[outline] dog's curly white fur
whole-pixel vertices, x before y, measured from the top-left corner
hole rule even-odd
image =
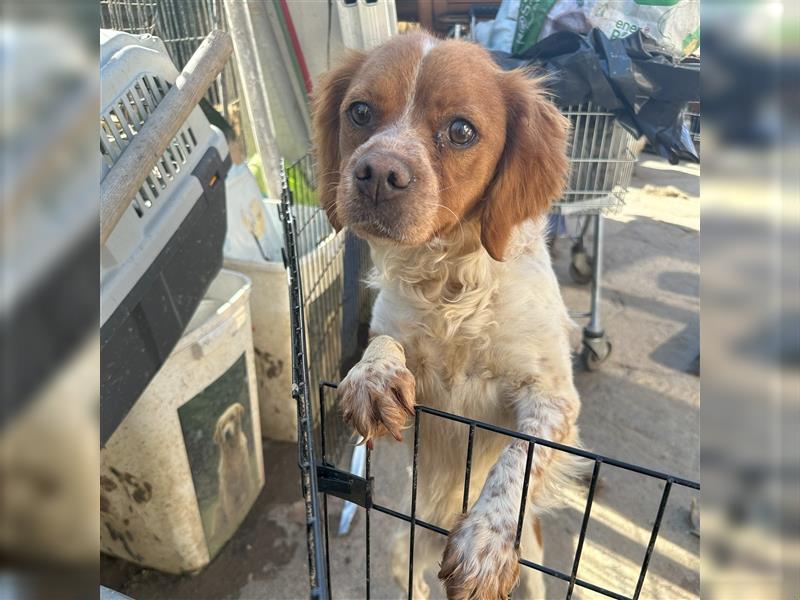
[[[565,444],[578,444],[576,421],[580,401],[573,384],[568,336],[572,323],[562,301],[539,223],[530,222],[519,228],[505,262],[494,261],[483,251],[473,228],[468,227],[423,248],[409,249],[372,243],[375,266],[373,284],[380,290],[373,310],[372,329],[396,340],[405,348],[406,365],[416,378],[416,402],[485,421]],[[519,572],[514,544],[528,445],[519,441],[504,446],[500,436],[477,436],[472,469],[480,494],[464,520],[455,520],[460,510],[466,440],[462,426],[438,419],[428,419],[421,429],[418,503],[421,519],[454,528],[448,541],[440,571],[452,598],[505,598]],[[535,513],[557,502],[577,467],[568,455],[539,446],[535,448],[529,489],[531,510]],[[514,597],[544,598],[541,576],[525,572],[524,587]],[[541,555],[534,537],[527,528],[523,530],[522,551]],[[420,548],[416,561],[437,557],[434,549]],[[423,535],[419,545],[435,543],[435,538]],[[417,568],[421,579],[425,568]]]

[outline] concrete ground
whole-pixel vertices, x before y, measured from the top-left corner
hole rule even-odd
[[[699,351],[699,167],[673,166],[646,154],[637,166],[625,209],[606,218],[602,315],[604,327],[613,343],[613,354],[598,372],[576,371],[575,380],[584,402],[579,420],[585,446],[595,452],[699,481],[699,379],[694,372]],[[307,560],[296,450],[292,445],[267,442],[265,446],[266,487],[238,532],[205,570],[196,575],[170,576],[103,557],[101,583],[137,599],[308,598]],[[606,466],[602,471],[577,577],[630,597],[633,593],[664,483]],[[696,493],[676,486],[672,491],[641,597],[670,600],[699,597],[699,542],[690,513]],[[348,537],[331,536],[332,596],[346,599],[364,598],[364,513],[360,510]],[[376,502],[407,512],[410,495],[410,449],[408,444],[378,443],[373,460]],[[568,498],[566,507],[544,518],[545,565],[570,573],[586,493]],[[402,593],[390,574],[389,552],[393,538],[407,534],[407,525],[373,511],[371,522],[371,567],[372,599],[402,598]],[[571,240],[558,239],[554,261],[568,307],[582,311],[588,304],[588,286],[573,284],[568,275]],[[566,583],[547,577],[547,598],[565,597]],[[331,501],[332,531],[337,527],[340,504]],[[598,594],[576,587],[574,598],[600,598]],[[431,578],[432,597],[444,597],[436,582]],[[580,347],[580,332],[576,330],[575,347]]]

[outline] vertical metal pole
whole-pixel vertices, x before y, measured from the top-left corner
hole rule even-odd
[[[470,486],[471,470],[474,445],[475,424],[471,424],[469,430],[468,445],[463,492],[462,513],[466,514],[469,504]]]
[[[645,578],[657,538],[669,496],[673,483],[671,479],[665,483],[657,514],[652,530],[650,539],[646,551],[638,579],[634,595],[632,600],[638,600],[642,590]]]
[[[282,191],[280,207],[285,239],[285,256],[290,295],[292,338],[293,377],[292,396],[297,404],[298,430],[298,461],[301,472],[301,484],[306,510],[306,530],[309,570],[309,583],[312,598],[327,598],[327,567],[320,544],[322,539],[314,446],[311,401],[307,385],[309,378],[307,359],[306,333],[303,315],[303,292],[296,241],[296,232],[294,218],[291,208],[291,193],[282,168],[280,184]]]
[[[414,438],[413,454],[412,473],[412,494],[411,503],[410,526],[409,568],[408,577],[408,600],[413,600],[413,572],[416,511],[418,458],[419,448],[419,439],[420,417],[421,411],[415,411]]]
[[[586,330],[589,334],[595,334],[599,337],[603,332],[600,316],[601,290],[603,239],[603,217],[599,212],[594,218],[593,261],[593,268],[591,290],[591,315]]]
[[[280,192],[280,155],[275,138],[275,129],[269,105],[269,100],[266,87],[266,74],[256,52],[255,43],[257,38],[250,16],[248,3],[241,0],[224,0],[225,13],[233,42],[237,67],[242,85],[249,118],[254,134],[256,148],[261,157],[266,178],[266,184],[269,196],[278,199]]]
[[[535,445],[533,442],[528,442],[526,464],[525,468],[522,492],[515,540],[515,549],[519,549],[520,545],[523,528],[530,479],[532,462]]]
[[[329,534],[328,494],[323,494],[323,520],[326,570],[328,575],[327,580],[327,585],[328,599],[332,598],[331,588]],[[325,401],[324,384],[320,384],[318,388],[319,395],[320,417],[320,439],[322,460],[323,464],[327,464],[327,459],[325,429],[325,419],[326,415],[325,408]]]
[[[572,596],[577,576],[578,570],[591,512],[601,463],[601,459],[596,459],[588,492],[586,505],[573,563],[573,565],[566,596],[566,600],[570,600]]]
[[[369,505],[365,509],[365,557],[366,579],[366,600],[370,600],[371,592],[371,584],[370,545],[370,510]],[[365,477],[371,486],[371,450],[367,446],[366,453],[366,460]]]

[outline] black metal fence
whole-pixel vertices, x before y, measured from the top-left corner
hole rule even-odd
[[[568,584],[566,598],[571,598],[577,586],[617,600],[635,600],[640,597],[671,492],[675,486],[700,490],[697,482],[629,463],[421,405],[416,406],[413,444],[411,506],[409,514],[376,503],[373,498],[376,476],[372,472],[372,452],[367,448],[365,477],[358,476],[335,466],[341,463],[336,449],[341,439],[341,419],[335,407],[335,393],[324,393],[337,385],[314,377],[309,370],[309,340],[316,344],[322,343],[310,335],[306,320],[308,311],[298,240],[307,224],[297,222],[295,196],[297,178],[284,176],[281,204],[281,216],[284,228],[293,334],[293,396],[297,402],[299,435],[298,454],[305,503],[310,589],[312,598],[332,598],[328,503],[328,496],[334,496],[354,503],[364,509],[365,525],[364,554],[365,568],[364,597],[369,599],[371,594],[371,562],[370,515],[374,511],[409,524],[408,598],[412,599],[415,531],[420,528],[445,536],[450,533],[438,524],[427,522],[417,517],[417,466],[420,449],[420,429],[428,419],[444,419],[460,423],[468,427],[462,512],[466,512],[469,505],[473,443],[476,431],[481,430],[528,442],[528,457],[519,512],[516,543],[518,547],[524,520],[531,463],[538,445],[586,459],[593,465],[582,521],[570,572],[565,572],[521,558],[520,564]],[[664,482],[654,521],[634,589],[628,594],[619,593],[577,577],[601,469],[621,469]]]
[[[307,359],[311,381],[339,380],[358,358],[367,337],[372,295],[364,283],[371,265],[367,243],[346,232],[334,232],[325,213],[319,206],[316,195],[316,181],[311,157],[307,155],[286,168],[286,184],[291,193],[290,211],[293,218],[299,275],[304,284],[302,303],[308,349]],[[315,434],[318,441],[322,430],[326,431],[331,449],[337,461],[344,461],[350,446],[351,431],[333,411],[328,410],[328,420],[315,419]],[[320,398],[313,398],[315,405]]]

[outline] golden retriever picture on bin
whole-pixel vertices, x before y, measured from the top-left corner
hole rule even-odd
[[[215,428],[213,439],[219,449],[218,474],[218,502],[215,514],[214,533],[224,533],[247,506],[252,490],[251,465],[248,441],[242,426],[242,419],[245,409],[241,403],[237,402],[227,408],[218,419]]]
[[[250,407],[246,362],[243,355],[223,375],[178,409],[203,527],[210,554],[215,555],[231,536],[244,519],[258,492],[258,464],[254,453],[253,418]]]

